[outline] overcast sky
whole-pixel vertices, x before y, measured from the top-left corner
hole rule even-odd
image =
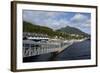
[[[42,11],[28,10],[23,10],[23,20],[26,21],[33,23],[37,25],[46,26],[51,28],[55,30],[58,29],[59,29],[66,26],[70,26],[78,28],[83,31],[90,34],[91,32],[90,25],[91,27],[91,14],[90,13],[86,13],[72,12],[59,12],[51,11],[53,12],[49,11]]]

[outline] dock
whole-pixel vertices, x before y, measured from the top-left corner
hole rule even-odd
[[[54,52],[59,53],[61,52],[74,43],[74,41],[79,42],[81,41],[73,40],[66,40],[54,39],[48,38],[48,36],[47,35],[32,33],[24,33],[23,36],[23,57],[27,57],[40,55],[43,54],[50,53]]]

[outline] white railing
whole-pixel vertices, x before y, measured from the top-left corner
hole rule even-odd
[[[53,42],[51,43],[52,42],[48,43],[50,42],[46,43],[37,42],[39,43],[33,42],[29,42],[31,43],[25,43],[29,45],[27,46],[26,47],[24,42],[23,45],[24,43],[23,48],[23,57],[26,57],[39,55],[48,53],[53,52],[60,52],[72,44],[72,42],[67,43],[69,42],[64,43],[58,42],[59,43],[54,43]]]

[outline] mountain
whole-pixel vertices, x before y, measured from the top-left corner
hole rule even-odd
[[[63,32],[69,34],[71,34],[82,35],[86,37],[90,36],[86,33],[77,28],[68,26],[65,27],[57,30],[55,31]]]
[[[29,22],[23,21],[23,32],[28,32],[37,33],[46,34],[49,36],[47,37],[53,38],[57,37],[58,38],[71,39],[81,39],[82,38],[90,36],[89,35],[76,28],[68,26],[54,31],[54,30],[48,27],[44,26],[37,25]],[[71,36],[71,34],[80,35],[78,36]],[[82,36],[81,37],[81,35],[82,35]],[[82,37],[83,36],[85,37]]]

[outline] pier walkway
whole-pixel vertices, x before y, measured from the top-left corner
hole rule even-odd
[[[31,40],[24,40],[23,43],[23,57],[26,57],[39,55],[52,52],[58,52],[58,53],[62,51],[69,46],[72,45],[73,42],[72,41],[66,42],[35,42]]]

